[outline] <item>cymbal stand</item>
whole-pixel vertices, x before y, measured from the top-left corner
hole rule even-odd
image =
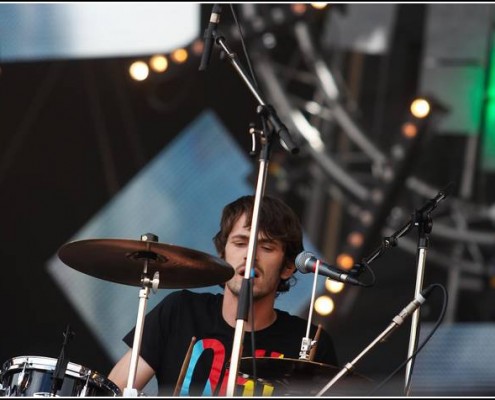
[[[124,389],[123,393],[123,397],[138,397],[138,391],[134,387],[141,344],[142,340],[142,336],[146,307],[150,291],[151,288],[155,294],[159,284],[159,271],[155,272],[153,279],[149,279],[148,274],[148,264],[149,258],[144,257],[144,266],[141,281],[142,287],[139,293],[139,302],[136,325],[135,329],[128,376],[127,385]],[[154,242],[158,242],[158,236],[151,234],[146,234],[141,236],[141,241]],[[151,245],[147,243],[147,250],[149,251]]]
[[[259,225],[259,214],[261,206],[261,201],[264,194],[273,134],[272,131],[278,135],[285,149],[295,155],[299,150],[292,140],[287,129],[279,119],[273,107],[267,104],[238,61],[236,54],[232,52],[225,42],[225,38],[215,29],[212,33],[216,44],[220,45],[227,58],[246,84],[258,102],[257,112],[262,119],[263,131],[257,131],[261,136],[262,148],[260,154],[260,163],[253,208],[253,212],[245,271],[239,298],[235,331],[226,392],[227,396],[234,396],[234,392],[242,349],[244,334],[244,323],[248,320],[251,283],[251,273],[254,264]],[[268,121],[272,129],[267,129]]]

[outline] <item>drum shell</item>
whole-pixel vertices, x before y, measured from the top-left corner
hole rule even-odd
[[[22,356],[10,359],[3,364],[0,376],[0,383],[2,386],[3,396],[14,397],[27,397],[48,396],[52,396],[52,377],[56,366],[57,360],[49,357],[33,356]],[[56,392],[55,396],[86,397],[113,397],[122,395],[120,389],[112,382],[97,372],[80,365],[69,362],[66,369],[60,389]]]

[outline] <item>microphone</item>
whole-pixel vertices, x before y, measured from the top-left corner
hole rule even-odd
[[[365,286],[364,284],[338,268],[330,265],[322,261],[317,259],[312,253],[307,251],[303,251],[296,257],[295,262],[296,267],[300,272],[305,274],[310,272],[315,273],[316,269],[317,261],[319,261],[318,275],[322,275],[334,280],[345,283],[349,283],[353,285],[361,286]]]
[[[445,187],[439,191],[435,198],[428,200],[426,204],[417,212],[421,213],[429,213],[435,209],[441,201],[445,199],[447,196],[451,194],[455,186],[454,182],[449,182],[446,187]]]
[[[222,6],[216,2],[213,6],[208,26],[204,33],[204,47],[200,64],[199,71],[203,71],[207,68],[212,52],[214,41],[214,36],[213,34],[216,28],[220,21],[220,15],[222,10]]]

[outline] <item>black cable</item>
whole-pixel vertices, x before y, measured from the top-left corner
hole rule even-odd
[[[387,377],[377,386],[370,392],[370,396],[376,393],[380,389],[397,373],[414,357],[417,355],[417,354],[431,338],[438,328],[443,319],[445,315],[448,301],[448,295],[447,291],[443,285],[439,284],[433,284],[429,286],[435,287],[439,287],[443,291],[444,297],[444,301],[442,309],[439,318],[435,324],[432,330],[413,354],[409,357],[402,363]]]
[[[259,88],[256,78],[247,49],[246,45],[245,44],[244,37],[241,26],[239,23],[233,4],[230,4],[231,11],[235,22],[237,27],[239,31],[240,39],[243,50],[246,60],[251,77],[253,81],[254,86],[256,86],[256,88]]]
[[[254,278],[249,278],[253,280],[253,284],[251,286],[250,294],[250,298],[251,322],[251,345],[252,353],[251,351],[252,357],[252,369],[253,389],[254,393],[255,393],[257,381],[256,358],[255,352],[256,348],[255,341],[254,308],[253,290],[254,282]]]
[[[362,287],[373,287],[376,281],[376,277],[374,272],[369,265],[364,259],[360,264],[356,264],[350,271],[349,275],[356,277],[360,275],[365,271],[369,271],[368,272],[371,277],[369,282],[368,283],[362,282]]]

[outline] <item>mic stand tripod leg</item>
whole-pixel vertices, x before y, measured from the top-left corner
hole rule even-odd
[[[384,341],[387,336],[397,327],[397,323],[391,323],[374,341],[370,344],[355,358],[349,363],[346,364],[332,379],[328,384],[315,395],[319,397],[326,393],[330,387],[331,387],[340,379],[353,369],[356,363],[376,345],[379,341]]]
[[[401,325],[402,325],[406,318],[418,310],[421,304],[425,302],[426,298],[430,293],[432,289],[432,285],[426,289],[426,290],[415,296],[415,298],[394,317],[388,327],[369,345],[353,360],[345,365],[345,366],[327,385],[316,394],[318,397],[322,395],[341,378],[354,368],[355,364],[379,342],[384,342],[393,331]]]

